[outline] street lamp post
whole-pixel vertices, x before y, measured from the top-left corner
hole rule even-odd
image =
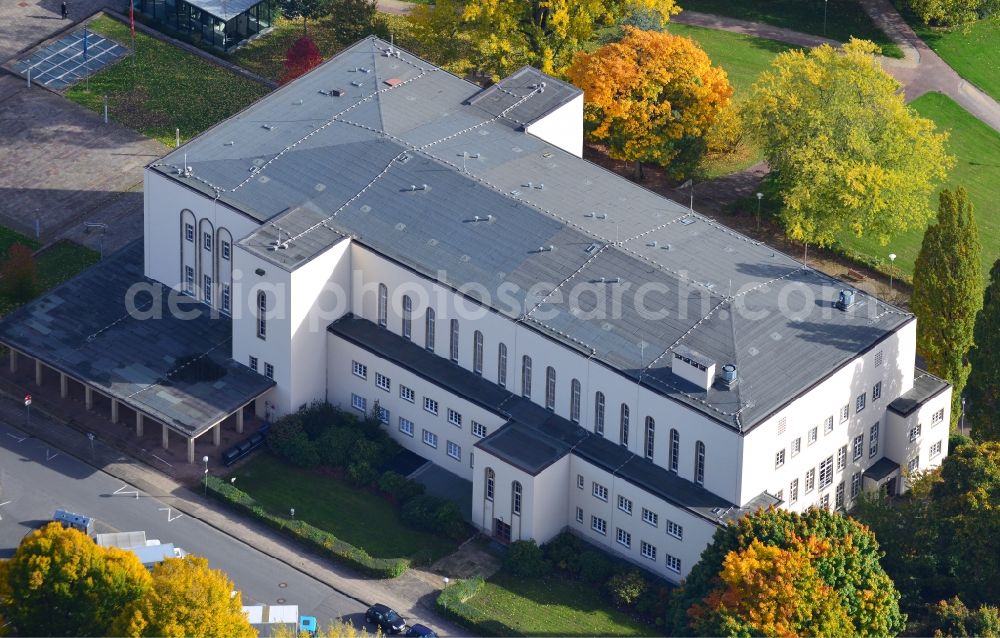
[[[890,297],[893,292],[893,285],[894,263],[895,258],[896,260],[897,255],[893,253],[889,253],[890,265]]]
[[[209,458],[206,454],[202,459],[204,464],[204,493],[207,497],[207,486],[208,470],[208,464]]]
[[[756,195],[758,203],[756,221],[757,231],[760,227],[760,222],[761,204],[763,196],[763,192],[757,192]]]
[[[961,399],[961,405],[960,426],[960,430],[961,434],[965,435],[964,428],[965,408],[966,402],[966,398],[963,396]]]
[[[823,30],[823,34],[825,38],[827,29],[827,12],[828,0],[824,0],[824,9]]]

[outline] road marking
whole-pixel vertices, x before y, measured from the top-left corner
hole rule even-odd
[[[152,457],[160,461],[168,466],[172,468],[174,466],[158,456],[154,454],[151,454]]]
[[[168,507],[164,508],[157,508],[161,511],[167,511],[168,522],[172,522],[184,516],[183,512],[178,514],[174,516],[172,513],[172,508]]]
[[[9,433],[6,435],[14,439],[19,443],[23,442],[27,437],[19,437],[13,434]]]
[[[46,461],[50,461],[60,455],[59,454],[58,452],[50,455],[50,452],[48,448],[46,448]]]
[[[8,504],[12,502],[12,501],[9,500],[2,503],[0,503],[0,507],[1,507]],[[0,520],[3,520],[2,517],[3,516],[0,516]]]
[[[139,499],[139,490],[132,490],[126,491],[130,486],[126,484],[120,488],[112,494],[119,495],[124,495],[128,496],[130,495],[134,495],[136,499]]]

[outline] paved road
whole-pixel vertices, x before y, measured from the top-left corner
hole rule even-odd
[[[4,423],[0,423],[0,504],[0,557],[9,557],[24,535],[50,517],[54,509],[61,507],[96,517],[99,531],[123,531],[146,530],[147,537],[173,543],[189,552],[207,557],[211,566],[225,571],[243,593],[244,603],[297,604],[301,613],[315,616],[323,621],[344,616],[355,622],[363,619],[364,608],[361,603],[203,523],[171,509],[151,495],[140,493],[139,498],[127,493],[135,489],[79,460],[22,433]]]

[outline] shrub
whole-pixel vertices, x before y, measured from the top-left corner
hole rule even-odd
[[[549,568],[549,564],[544,558],[543,553],[534,540],[519,540],[511,543],[503,559],[503,567],[514,574],[526,577],[540,577],[546,574]]]
[[[279,81],[280,84],[285,84],[303,75],[313,68],[322,63],[322,55],[318,48],[310,38],[303,36],[294,42],[286,53],[285,70]]]
[[[351,450],[355,444],[361,437],[361,433],[355,428],[348,426],[336,426],[326,430],[317,441],[317,448],[323,464],[332,467],[345,467],[351,459]]]
[[[416,496],[422,495],[425,490],[423,485],[415,481],[408,479],[401,474],[392,470],[388,470],[379,478],[378,485],[379,489],[398,504],[402,504]]]
[[[320,460],[316,445],[308,437],[302,425],[302,420],[298,414],[291,414],[283,417],[272,427],[266,439],[269,449],[278,456],[293,465],[304,468],[311,468],[317,466]]]
[[[346,478],[353,484],[359,486],[365,486],[370,485],[375,482],[378,477],[378,470],[365,460],[358,460],[350,463],[346,469]]]
[[[575,577],[579,575],[580,563],[580,556],[586,547],[583,541],[569,532],[563,532],[544,545],[542,549],[546,559],[556,568],[568,571]]]
[[[594,550],[586,550],[581,553],[579,561],[580,568],[579,577],[583,581],[594,584],[601,584],[606,583],[615,570],[610,559],[602,552]]]
[[[18,243],[12,245],[9,249],[7,259],[0,270],[0,291],[3,295],[16,302],[26,302],[34,297],[37,286],[37,275],[35,258],[30,248]]]
[[[416,528],[442,533],[452,538],[461,539],[466,535],[466,527],[457,505],[449,500],[427,495],[419,495],[408,500],[403,506],[401,511],[404,522]]]
[[[310,440],[316,440],[333,427],[338,420],[338,410],[331,403],[315,401],[307,407],[302,408],[297,412],[301,418],[303,427]]]
[[[622,606],[630,606],[637,602],[639,599],[648,588],[648,583],[643,575],[636,569],[631,569],[617,573],[610,578],[607,584],[608,590],[617,605]]]

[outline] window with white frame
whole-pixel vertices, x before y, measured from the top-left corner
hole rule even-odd
[[[556,398],[556,373],[554,368],[549,365],[546,369],[546,374],[545,407],[550,410],[554,410]]]
[[[432,414],[437,415],[439,407],[438,402],[426,396],[423,403],[424,410]]]
[[[942,408],[935,412],[932,416],[932,426],[936,425],[944,421],[944,409]]]
[[[880,381],[875,383],[872,389],[872,400],[873,402],[880,399],[881,395],[882,386],[882,382]]]
[[[221,240],[221,251],[222,259],[226,260],[230,260],[231,256],[231,246],[230,242],[226,240]]]
[[[366,398],[352,393],[351,397],[352,403],[352,407],[364,413],[367,411],[367,402]]]
[[[793,504],[797,502],[799,493],[799,479],[796,478],[791,481],[789,487],[789,502]]]
[[[456,443],[449,440],[446,444],[447,455],[457,461],[461,461],[461,447]]]
[[[595,409],[594,430],[596,434],[603,436],[604,432],[605,414],[605,395],[601,392],[596,392],[595,397]]]
[[[620,411],[620,445],[628,447],[629,435],[630,409],[626,403],[622,403]]]
[[[642,540],[640,546],[641,551],[641,555],[645,558],[654,561],[656,560],[657,551],[656,547]]]
[[[631,534],[625,530],[621,528],[616,528],[616,541],[620,544],[627,548],[631,548]]]
[[[497,382],[500,387],[506,388],[507,382],[507,348],[504,343],[500,343],[498,347],[498,380]]]
[[[912,473],[919,469],[919,456],[915,456],[908,461],[908,472]]]
[[[257,373],[258,369],[258,358],[251,355],[249,358],[249,365],[250,369]]]
[[[462,423],[462,415],[453,409],[449,408],[447,411],[447,418],[449,423],[458,427],[461,427]]]
[[[206,301],[211,302],[212,298],[212,285],[213,281],[211,275],[204,275],[203,280],[203,299]]]
[[[489,501],[494,501],[495,477],[495,472],[490,468],[485,468],[485,474],[486,478],[484,484],[484,498]]]
[[[449,357],[451,361],[457,363],[459,359],[459,323],[457,319],[452,319],[450,322],[450,332]]]
[[[266,339],[266,323],[267,303],[265,291],[259,291],[257,295],[257,337],[261,339]]]
[[[874,367],[880,367],[883,363],[883,352],[884,351],[880,350],[875,353],[874,358]]]
[[[592,489],[592,494],[596,497],[603,501],[608,501],[608,489],[604,486],[596,482],[593,482]]]
[[[819,486],[821,490],[832,484],[833,476],[833,458],[831,455],[821,462],[819,468]]]
[[[203,247],[207,252],[211,252],[213,248],[213,241],[212,234],[208,232],[203,232]]]
[[[522,359],[522,369],[521,373],[522,381],[522,396],[526,398],[531,398],[531,391],[532,361],[529,356],[525,355]]]
[[[829,493],[821,495],[820,502],[820,507],[823,509],[830,510],[830,497]]]
[[[399,388],[400,388],[399,394],[402,399],[411,403],[415,403],[415,394],[414,390],[404,385],[400,384]]]
[[[929,458],[933,459],[940,455],[942,451],[942,441],[938,441],[930,446],[929,451]]]
[[[633,508],[633,502],[629,499],[622,495],[618,495],[618,509],[630,515],[632,514]]]
[[[605,536],[607,532],[607,525],[606,521],[602,518],[592,515],[591,520],[591,529]]]
[[[850,413],[849,410],[850,409],[849,404],[845,404],[841,409],[840,414],[840,422],[842,423],[847,421]]]
[[[914,442],[921,436],[922,426],[919,422],[909,429],[909,441]]]
[[[845,504],[845,482],[840,482],[837,486],[835,492],[835,509],[843,509]]]
[[[679,462],[679,452],[680,448],[679,433],[676,429],[670,429],[670,441],[668,465],[668,469],[674,472],[678,472]]]
[[[194,289],[194,285],[195,273],[194,268],[190,266],[185,266],[185,292],[189,294],[193,294]]]
[[[814,490],[815,482],[815,468],[811,468],[805,473],[804,486],[804,493],[808,494]]]
[[[223,283],[221,286],[221,300],[222,310],[227,313],[231,312],[231,289],[229,284]]]
[[[869,434],[869,458],[873,458],[878,454],[879,444],[879,422],[877,422],[871,426]]]
[[[367,379],[367,366],[357,361],[352,361],[352,373],[357,376],[363,379]]]
[[[666,530],[667,534],[681,540],[683,539],[683,527],[680,525],[668,519],[665,523],[666,523]]]
[[[851,499],[857,498],[860,493],[862,481],[862,472],[856,472],[852,475],[850,495]]]
[[[579,524],[584,522],[584,512],[582,508],[580,507],[576,507],[576,520]]]
[[[642,508],[642,520],[646,523],[654,527],[658,527],[658,514],[646,508]]]
[[[402,329],[401,333],[404,339],[410,340],[412,336],[412,301],[410,295],[404,295],[402,298]]]
[[[667,569],[676,573],[681,573],[681,559],[668,554],[666,556],[666,565]]]
[[[700,441],[696,441],[695,460],[695,466],[694,479],[696,484],[703,485],[705,476],[705,461],[706,451],[704,443]]]
[[[813,426],[807,433],[807,444],[810,445],[814,444],[817,440],[818,436],[818,428]]]
[[[866,403],[866,397],[867,397],[866,393],[862,393],[856,397],[856,405],[855,409],[857,414],[858,413],[865,409]]]
[[[391,419],[391,415],[389,410],[376,403],[377,407],[378,415],[378,419],[383,423],[388,425]]]
[[[791,442],[791,456],[795,456],[799,454],[801,450],[801,437],[798,437]]]
[[[832,415],[826,418],[824,422],[824,434],[828,434],[832,432],[834,428],[834,419]]]
[[[585,480],[583,475],[578,473],[577,478],[577,485],[579,489],[583,489],[585,485]]]
[[[854,438],[853,443],[853,460],[856,461],[860,460],[863,456],[864,452],[864,434],[859,434]]]
[[[425,349],[432,352],[435,350],[436,330],[435,311],[431,308],[427,308],[425,315]]]
[[[780,502],[784,502],[784,490],[778,490],[775,495],[776,500]]]
[[[399,426],[399,431],[411,437],[415,436],[414,435],[414,423],[405,418],[400,416],[398,419]]]
[[[264,368],[265,370],[265,377],[273,380],[274,376],[274,366],[270,363],[265,362]]]
[[[487,435],[487,427],[483,424],[473,420],[471,423],[471,430],[473,435],[479,438],[485,438]]]
[[[838,449],[837,456],[837,469],[838,471],[842,470],[846,467],[848,451],[846,445],[845,445]]]
[[[483,348],[484,350],[483,335],[481,331],[477,330],[474,333],[473,356],[473,372],[478,375],[482,375],[483,365]]]
[[[775,469],[782,467],[785,463],[785,456],[786,450],[783,448],[776,453],[775,458]]]
[[[425,444],[431,447],[436,449],[438,446],[438,436],[434,433],[428,430],[424,429],[422,433],[422,439]]]
[[[580,419],[581,387],[580,380],[573,378],[571,382],[570,418],[571,421],[575,423],[579,423]]]
[[[645,424],[645,447],[644,451],[646,459],[653,459],[655,447],[655,422],[652,416],[647,416]]]
[[[187,223],[185,225],[185,237],[186,241],[193,242],[194,240],[194,225]]]
[[[387,316],[388,298],[387,287],[383,284],[379,284],[378,289],[377,322],[380,327],[385,328],[387,325]]]
[[[380,373],[376,372],[375,377],[376,382],[376,386],[386,391],[390,391],[391,387],[391,382],[390,378]]]

